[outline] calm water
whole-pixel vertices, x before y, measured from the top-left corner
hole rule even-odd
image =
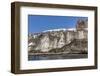
[[[63,54],[59,55],[30,55],[28,56],[28,60],[48,60],[61,59],[75,59],[84,58],[88,58],[88,54]]]

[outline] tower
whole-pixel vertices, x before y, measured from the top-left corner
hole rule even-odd
[[[87,28],[87,20],[83,20],[81,19],[77,21],[76,27],[77,31],[86,30]]]

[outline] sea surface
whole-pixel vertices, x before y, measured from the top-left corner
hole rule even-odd
[[[63,54],[57,55],[59,54],[54,54],[52,55],[28,55],[28,59],[29,61],[36,60],[50,60],[63,59],[75,59],[88,58],[88,54]]]

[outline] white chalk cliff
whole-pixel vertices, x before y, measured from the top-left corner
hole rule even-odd
[[[71,53],[76,52],[74,53],[79,53],[83,51],[86,51],[87,53],[87,36],[88,32],[86,27],[83,29],[78,29],[79,25],[77,28],[73,28],[65,29],[66,28],[57,29],[47,30],[40,33],[34,34],[29,35],[29,37],[28,44],[29,42],[28,48],[29,50],[27,51],[36,52],[53,52],[53,49],[56,53],[57,51],[60,52],[66,52],[70,53],[69,52]]]

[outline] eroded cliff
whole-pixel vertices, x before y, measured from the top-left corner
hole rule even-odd
[[[49,52],[53,53],[57,52],[55,53],[59,52],[66,53],[64,52],[69,53],[87,53],[88,49],[88,44],[87,40],[88,32],[87,27],[81,28],[79,28],[81,27],[79,26],[84,27],[80,25],[86,25],[85,26],[87,25],[83,23],[85,22],[79,22],[78,26],[76,28],[69,30],[71,29],[64,29],[66,28],[62,29],[56,29],[56,30],[54,29],[46,31],[39,33],[29,34],[28,41],[28,51],[33,53],[37,53],[41,52],[39,53]]]

